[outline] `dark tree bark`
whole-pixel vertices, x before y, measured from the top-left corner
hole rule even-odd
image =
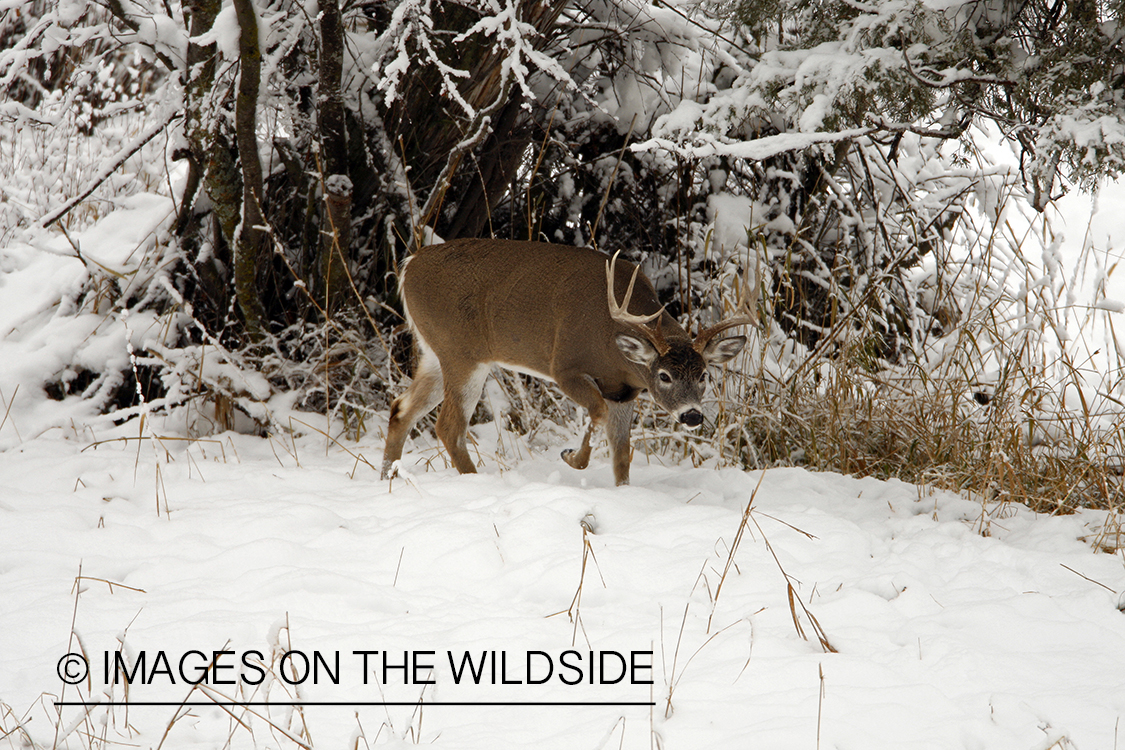
[[[266,318],[260,281],[265,264],[263,257],[267,239],[263,228],[265,223],[261,208],[262,184],[262,169],[258,151],[257,128],[257,103],[260,89],[261,55],[257,16],[251,0],[234,0],[234,8],[240,31],[240,67],[239,84],[235,108],[236,141],[243,178],[241,222],[236,232],[234,267],[235,294],[251,340],[260,340],[264,332]]]
[[[319,80],[319,126],[327,219],[327,224],[321,234],[319,271],[323,288],[325,314],[330,315],[346,304],[348,297],[348,267],[352,235],[352,186],[349,167],[346,113],[341,90],[345,36],[338,0],[319,0],[321,45],[318,74]]]
[[[523,155],[530,143],[530,129],[519,122],[525,115],[522,106],[523,100],[520,94],[512,96],[496,118],[496,124],[480,150],[479,169],[467,179],[466,189],[457,205],[457,209],[446,230],[450,238],[479,236],[489,228],[489,217],[506,194]]]
[[[184,133],[187,140],[186,152],[175,156],[188,159],[189,173],[177,220],[177,234],[182,236],[188,229],[197,192],[204,179],[210,138],[205,123],[204,110],[205,102],[214,85],[216,44],[200,45],[194,40],[211,29],[221,7],[221,0],[194,0],[184,4],[185,23],[190,31],[185,68],[180,77],[184,88],[185,110]]]
[[[493,46],[491,39],[471,38],[448,50],[453,65],[469,72],[461,96],[479,116],[472,122],[457,117],[441,90],[441,84],[433,70],[411,78],[404,96],[389,114],[388,121],[401,145],[405,161],[411,166],[411,182],[416,194],[427,195],[427,208],[421,218],[447,239],[488,233],[490,214],[505,194],[521,158],[533,140],[532,116],[524,107],[523,93],[503,76],[504,53]],[[559,0],[522,0],[519,18],[536,29],[538,48],[546,47],[557,33],[556,22],[566,3]],[[480,16],[470,9],[452,4],[443,8],[440,17],[435,14],[435,23],[453,35],[466,31]]]
[[[213,111],[230,98],[216,89],[217,45],[213,43],[202,45],[195,41],[211,29],[222,6],[222,0],[191,0],[183,5],[185,25],[189,31],[186,65],[180,76],[184,92],[184,113],[183,128],[185,145],[173,155],[188,162],[188,174],[178,211],[176,233],[191,252],[192,277],[196,286],[191,294],[195,314],[216,330],[220,329],[230,307],[230,253],[241,201],[241,179],[223,121],[217,122]],[[212,224],[208,231],[194,209],[201,190],[210,199]]]

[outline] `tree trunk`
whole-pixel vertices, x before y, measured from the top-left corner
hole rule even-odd
[[[221,0],[191,0],[184,4],[185,23],[189,31],[186,68],[181,75],[181,83],[184,89],[185,115],[183,128],[187,143],[187,153],[183,155],[189,161],[189,175],[177,220],[177,231],[181,234],[189,227],[194,200],[199,186],[204,180],[210,140],[204,108],[214,84],[216,43],[202,46],[194,40],[210,30],[222,6]]]
[[[402,101],[392,109],[387,123],[396,131],[393,142],[401,148],[404,161],[411,166],[410,179],[415,195],[426,195],[429,211],[423,211],[421,218],[447,239],[487,233],[491,210],[501,200],[533,136],[521,91],[504,74],[505,54],[494,46],[492,38],[473,37],[443,51],[450,56],[450,64],[470,72],[460,94],[478,115],[477,121],[467,122],[441,92],[441,83],[433,72],[411,78]],[[537,47],[542,49],[552,41],[557,20],[566,3],[559,0],[520,0],[520,19],[535,29]],[[470,28],[479,16],[470,10],[452,3],[435,16],[435,27],[448,31],[451,37]],[[488,129],[484,136],[477,138],[476,126]],[[445,206],[447,195],[453,205]]]
[[[337,0],[319,0],[321,41],[319,65],[319,126],[327,217],[327,225],[321,235],[319,268],[323,285],[325,314],[329,316],[348,301],[348,270],[352,233],[351,211],[352,203],[352,185],[349,174],[346,114],[340,87],[342,76],[345,35]]]
[[[185,69],[181,73],[181,82],[184,92],[184,113],[183,128],[186,145],[174,156],[188,161],[188,177],[182,194],[175,230],[187,247],[201,250],[210,244],[210,252],[192,252],[194,273],[198,283],[193,302],[196,313],[217,328],[230,306],[229,267],[229,250],[237,223],[240,200],[240,178],[223,128],[215,128],[214,101],[226,98],[216,92],[216,43],[201,45],[195,40],[210,31],[222,7],[222,0],[191,0],[183,5],[184,22],[189,34]],[[210,236],[204,235],[205,227],[197,220],[194,208],[201,189],[211,199],[214,224]]]
[[[257,12],[251,0],[233,0],[236,17],[240,31],[240,77],[235,109],[236,142],[241,165],[243,186],[241,221],[235,235],[234,277],[236,298],[245,321],[247,331],[253,341],[260,340],[264,334],[265,314],[260,281],[266,238],[260,200],[262,193],[262,169],[259,156],[256,128],[257,102],[260,88],[261,58]]]
[[[523,153],[530,144],[530,130],[526,127],[520,127],[523,99],[519,92],[513,92],[512,96],[496,118],[494,128],[479,150],[478,167],[470,177],[457,205],[457,211],[445,230],[451,238],[480,236],[489,225],[492,212],[503,198],[519,166]],[[528,240],[537,239],[529,235]]]

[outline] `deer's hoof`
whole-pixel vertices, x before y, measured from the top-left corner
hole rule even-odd
[[[561,458],[570,466],[575,469],[581,470],[587,468],[589,457],[589,450],[583,453],[579,453],[572,449],[566,449],[561,452]]]

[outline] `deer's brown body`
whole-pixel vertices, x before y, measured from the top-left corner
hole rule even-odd
[[[584,468],[589,460],[591,430],[606,427],[617,484],[628,483],[633,399],[643,390],[686,425],[693,428],[703,422],[700,407],[705,366],[732,358],[745,344],[744,336],[709,341],[720,330],[746,321],[740,318],[710,329],[694,340],[660,305],[652,285],[628,262],[612,262],[613,291],[608,290],[607,256],[595,250],[542,243],[479,239],[466,239],[422,248],[408,261],[400,283],[404,305],[416,342],[418,358],[414,382],[392,405],[383,465],[384,476],[390,474],[415,421],[444,400],[436,430],[459,472],[476,472],[464,442],[467,427],[489,369],[493,365],[549,379],[590,414],[591,425],[578,452],[564,452],[564,459],[575,468]],[[623,294],[635,277],[636,288]]]

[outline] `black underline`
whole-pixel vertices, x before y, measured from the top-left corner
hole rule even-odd
[[[366,707],[425,706],[482,707],[528,707],[545,706],[549,707],[582,706],[604,707],[609,706],[656,706],[655,702],[627,701],[301,701],[293,702],[279,701],[261,702],[213,701],[135,701],[113,702],[83,701],[59,701],[52,704],[57,707],[142,707],[146,706],[165,707],[181,706],[186,707],[314,707],[318,706],[341,707],[349,706]]]

